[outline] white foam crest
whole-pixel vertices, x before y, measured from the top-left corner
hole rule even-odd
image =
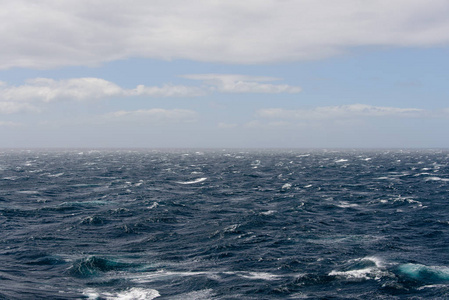
[[[49,177],[59,177],[65,174],[63,173],[65,172],[60,172],[62,173],[50,174],[46,175]]]
[[[356,269],[345,271],[339,271],[333,270],[327,275],[332,276],[338,276],[353,280],[379,280],[383,277],[391,275],[389,272],[382,270],[384,267],[384,262],[380,258],[374,257],[365,257],[365,258],[350,260],[349,262],[351,263],[370,262],[374,263],[374,266],[369,266],[358,269]]]
[[[418,208],[419,207],[423,207],[422,203],[419,201],[413,199],[400,196],[394,199],[393,198],[393,203],[400,202],[412,204],[416,204]]]
[[[155,208],[159,206],[158,202],[154,202],[149,206],[148,205],[147,209],[151,209]]]
[[[182,182],[178,182],[176,183],[186,185],[190,184],[194,184],[202,182],[208,179],[204,177],[203,178],[199,178],[192,181]]]
[[[202,275],[203,276],[210,276],[215,274],[216,273],[206,272],[176,272],[172,271],[158,270],[158,271],[150,273],[146,273],[141,275],[139,275],[133,278],[132,281],[139,283],[144,283],[156,281],[160,280],[164,280],[168,278],[177,277],[185,277]]]
[[[269,210],[267,211],[259,213],[262,215],[271,215],[277,212],[273,210]]]
[[[447,284],[434,284],[432,285],[425,285],[421,287],[417,288],[417,290],[421,290],[429,288],[445,288],[449,287],[449,285]]]
[[[125,291],[113,293],[109,292],[100,292],[94,289],[87,289],[82,293],[90,299],[96,299],[121,300],[151,300],[161,296],[158,291],[153,289],[136,288],[132,288]]]
[[[329,276],[339,276],[344,277],[350,279],[365,279],[367,280],[371,278],[373,273],[377,270],[374,268],[364,268],[364,269],[345,271],[336,271],[334,270],[329,273]],[[379,277],[378,279],[376,275],[375,279],[377,280],[381,278]]]
[[[212,279],[216,280],[220,279],[222,275],[231,275],[253,280],[264,280],[268,281],[279,280],[284,276],[265,272],[238,271],[212,272],[201,271],[195,272],[181,272],[160,270],[156,272],[142,274],[132,278],[132,281],[140,284],[145,283],[169,279],[175,277],[205,276]]]
[[[414,177],[427,175],[431,175],[431,173],[425,172],[421,173],[419,173],[414,175]]]
[[[336,160],[335,163],[340,163],[349,161],[346,159],[338,159],[340,160]]]
[[[358,207],[360,205],[352,203],[351,203],[344,201],[340,201],[339,204],[336,204],[337,207],[344,208]]]
[[[429,177],[425,178],[425,181],[438,181],[449,182],[449,178],[442,178],[434,176],[435,177]]]
[[[288,183],[287,183],[283,185],[281,189],[286,190],[290,189],[292,186],[292,184]]]
[[[269,273],[265,272],[236,272],[235,274],[239,276],[247,279],[260,280],[266,280],[268,281],[277,280],[282,276]]]
[[[37,191],[33,191],[26,190],[22,191],[17,191],[17,193],[31,195],[38,194],[38,193]]]

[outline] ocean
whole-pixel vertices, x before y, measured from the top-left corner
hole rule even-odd
[[[443,150],[201,150],[84,150],[0,150],[0,299],[349,299],[449,299],[449,150]]]

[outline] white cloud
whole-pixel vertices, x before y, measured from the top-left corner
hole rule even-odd
[[[288,84],[278,84],[260,83],[263,82],[267,82],[280,80],[280,79],[272,77],[239,75],[235,74],[192,74],[188,75],[183,75],[184,78],[203,81],[205,84],[210,86],[210,90],[226,93],[297,93],[301,91],[301,87],[286,85]]]
[[[153,109],[127,111],[123,110],[110,113],[103,116],[103,119],[108,120],[115,120],[122,121],[126,120],[136,122],[168,122],[172,123],[187,122],[195,122],[198,117],[198,113],[192,110],[182,109],[165,109],[155,108]]]
[[[122,89],[116,85],[103,79],[95,78],[79,78],[63,80],[56,80],[45,78],[39,78],[35,79],[27,80],[27,84],[19,86],[7,86],[3,85],[0,89],[0,100],[19,101],[31,101],[36,100],[46,102],[65,99],[78,100],[95,99],[119,95],[123,93]]]
[[[147,87],[143,85],[138,85],[135,89],[123,91],[123,94],[127,96],[137,96],[144,95],[154,97],[191,97],[202,96],[206,94],[206,92],[200,88],[196,87],[183,86],[169,85],[165,85],[161,87],[151,86],[153,87]]]
[[[445,0],[379,0],[371,1],[349,0],[264,0],[191,1],[177,0],[157,1],[135,0],[128,1],[116,0],[79,0],[49,1],[16,0],[2,2],[0,36],[2,43],[0,50],[0,68],[21,67],[48,68],[70,65],[91,65],[131,57],[144,57],[160,59],[184,59],[245,64],[317,59],[341,53],[352,47],[368,46],[421,47],[449,44],[449,2]]]
[[[274,119],[286,119],[309,120],[334,119],[346,118],[369,117],[421,117],[427,114],[425,110],[414,108],[406,108],[384,107],[361,104],[351,104],[353,105],[331,106],[319,107],[308,109],[303,109],[291,110],[278,108],[262,109],[259,110],[255,113],[260,117]]]
[[[26,84],[18,86],[9,86],[5,83],[0,85],[0,103],[4,106],[12,105],[13,101],[19,101],[28,102],[35,101],[48,102],[64,100],[89,100],[121,96],[125,97],[136,96],[163,97],[191,97],[205,94],[200,88],[183,86],[169,85],[165,85],[161,87],[148,87],[141,84],[134,89],[124,89],[113,83],[99,78],[79,78],[60,80],[56,80],[45,78],[38,78],[36,79],[28,80]],[[20,107],[20,104],[15,104],[16,107]]]
[[[186,75],[182,77],[198,80],[202,80],[207,85],[202,87],[166,84],[160,87],[140,85],[133,89],[126,89],[106,80],[99,78],[77,78],[57,80],[46,78],[39,78],[27,80],[25,84],[17,86],[11,86],[4,82],[0,82],[0,113],[12,113],[26,110],[31,111],[38,110],[34,106],[25,103],[40,102],[48,103],[56,101],[69,100],[82,101],[116,97],[134,97],[138,96],[159,97],[194,97],[203,96],[214,91],[229,93],[290,93],[299,92],[300,88],[287,85],[264,84],[259,82],[278,80],[279,79],[268,77],[258,77],[238,75],[198,74],[196,75]]]
[[[0,102],[0,114],[10,114],[22,112],[39,112],[40,110],[36,107],[30,104],[17,102],[5,101],[7,102]]]

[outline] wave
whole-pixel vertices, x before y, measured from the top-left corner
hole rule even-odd
[[[96,276],[102,273],[111,271],[115,271],[126,270],[135,265],[127,263],[119,262],[109,259],[95,256],[90,256],[90,257],[83,259],[75,261],[72,265],[68,270],[69,274],[75,277],[82,278],[86,278]]]
[[[438,181],[449,182],[449,178],[443,178],[437,177],[433,176],[435,177],[429,177],[425,178],[426,183],[428,181]]]
[[[366,257],[364,258],[356,259],[348,261],[348,266],[341,271],[333,270],[327,275],[334,276],[343,277],[350,280],[379,280],[383,277],[392,275],[385,269],[384,262],[380,259],[376,257]]]
[[[411,279],[423,282],[430,283],[434,283],[449,282],[449,267],[441,266],[429,266],[418,264],[409,263],[407,264],[403,264],[398,267],[399,273]]]
[[[89,300],[90,299],[104,299],[113,300],[117,299],[126,300],[126,299],[133,300],[151,300],[161,296],[157,290],[153,289],[149,289],[139,288],[134,287],[123,291],[115,292],[101,292],[97,290],[93,289],[88,289],[84,290],[83,294],[87,296]]]
[[[202,182],[208,179],[206,178],[199,178],[192,181],[182,182],[178,182],[176,183],[186,185],[190,184],[194,184]]]

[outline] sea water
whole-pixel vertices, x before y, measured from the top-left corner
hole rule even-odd
[[[445,299],[449,297],[449,150],[341,150],[337,151],[325,150],[221,150],[4,150],[0,152],[0,299]]]

